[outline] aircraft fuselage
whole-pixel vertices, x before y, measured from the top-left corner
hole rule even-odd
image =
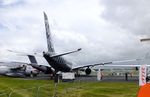
[[[44,57],[51,66],[56,70],[58,70],[54,72],[56,72],[60,71],[63,72],[67,72],[71,71],[71,67],[68,66],[72,65],[68,62],[62,57],[49,57],[51,56],[47,54],[43,54]]]

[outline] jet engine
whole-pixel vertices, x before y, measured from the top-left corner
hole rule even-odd
[[[44,72],[46,74],[53,74],[54,72],[54,71],[51,67],[47,66],[39,65],[40,68],[38,68],[39,70]]]
[[[91,74],[91,69],[89,67],[85,69],[86,76],[87,75]]]

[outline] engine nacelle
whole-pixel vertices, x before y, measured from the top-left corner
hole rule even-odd
[[[85,69],[86,76],[87,75],[91,74],[91,69],[89,67]]]
[[[44,72],[46,74],[53,74],[54,72],[54,71],[51,67],[47,66],[39,65],[40,68],[38,69]]]

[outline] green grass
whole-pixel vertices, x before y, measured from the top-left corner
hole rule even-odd
[[[60,82],[57,86],[56,97],[136,97],[139,87],[137,83],[133,82],[80,82],[64,83]],[[54,84],[52,80],[27,80],[15,78],[1,77],[0,78],[0,97],[8,97],[9,93],[10,94],[12,95],[9,97],[52,97],[54,92]],[[6,93],[5,95],[2,93]]]

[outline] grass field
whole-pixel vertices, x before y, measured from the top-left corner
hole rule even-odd
[[[137,83],[131,82],[80,82],[64,83],[60,82],[57,86],[56,91],[56,97],[136,97],[139,87]],[[12,78],[4,77],[0,77],[0,97],[52,97],[54,93],[54,85],[53,81],[47,80],[29,80]]]

